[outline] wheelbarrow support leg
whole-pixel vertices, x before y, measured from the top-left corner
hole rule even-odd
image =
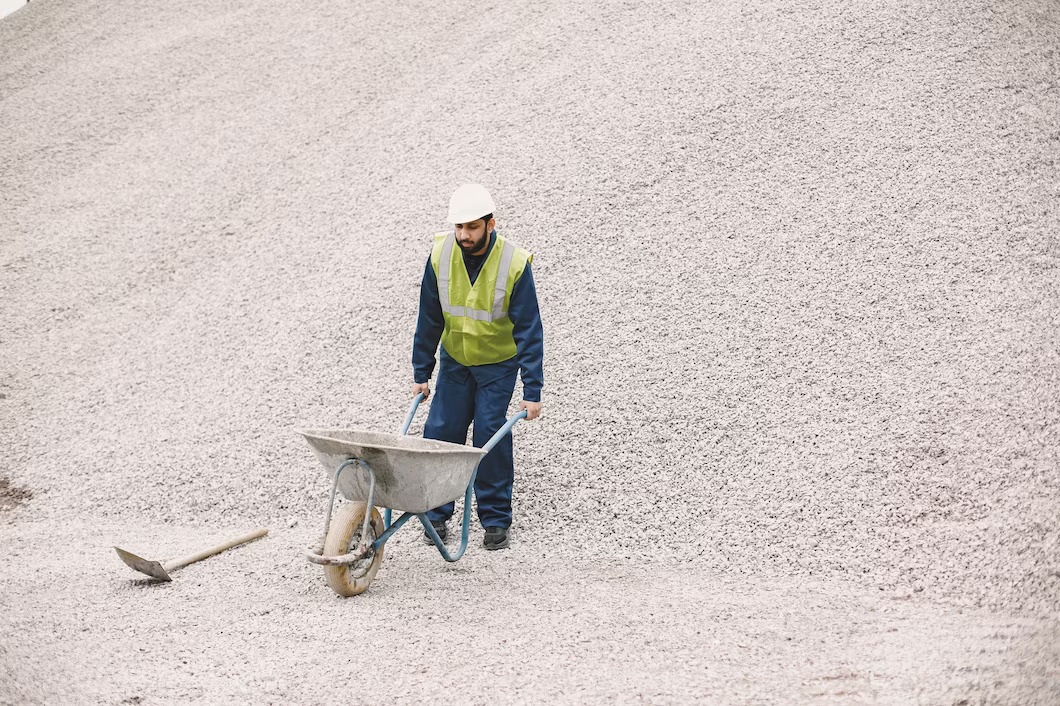
[[[477,472],[477,467],[465,491],[462,525],[461,541],[460,546],[454,556],[450,554],[425,513],[417,515],[427,534],[435,544],[444,559],[448,562],[454,562],[460,559],[468,546],[472,494],[475,476]]]

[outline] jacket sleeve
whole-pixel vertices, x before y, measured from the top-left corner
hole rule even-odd
[[[525,401],[540,402],[543,383],[543,332],[535,286],[529,262],[521,275],[514,285],[507,312],[513,324],[513,333],[517,348],[516,358],[519,365],[523,384],[523,397]]]
[[[444,328],[444,320],[439,299],[437,278],[428,257],[421,285],[419,311],[417,325],[414,337],[412,356],[415,383],[425,383],[429,381],[436,363],[436,353]]]

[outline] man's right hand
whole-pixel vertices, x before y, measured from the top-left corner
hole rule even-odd
[[[429,398],[430,392],[429,383],[414,383],[412,386],[412,395],[415,397],[417,394],[422,393],[425,401]]]

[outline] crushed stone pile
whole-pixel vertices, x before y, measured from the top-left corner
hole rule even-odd
[[[0,533],[44,545],[51,527],[145,528],[156,543],[170,531],[266,524],[289,531],[272,577],[313,577],[296,550],[316,538],[329,483],[296,428],[398,429],[409,400],[410,350],[423,265],[453,187],[470,180],[487,184],[497,201],[499,230],[532,252],[546,338],[544,415],[517,426],[514,546],[522,570],[496,580],[523,582],[542,566],[558,584],[572,580],[560,567],[635,567],[636,584],[650,591],[646,570],[713,577],[723,585],[758,579],[900,597],[946,611],[987,611],[1035,632],[1036,657],[1000,691],[970,692],[1031,702],[1056,688],[1054,632],[1060,612],[1060,67],[1057,7],[1048,2],[764,1],[745,3],[409,2],[281,6],[260,2],[32,3],[0,22],[0,444],[4,487],[23,488],[27,501],[0,509]],[[32,640],[13,642],[1,677],[31,701]],[[8,562],[0,612],[27,610],[36,575]],[[648,691],[643,699],[784,700],[792,691]],[[914,674],[858,692],[899,704],[932,685]],[[430,582],[421,555],[392,571]],[[614,698],[607,689],[580,693],[573,687],[551,698]],[[117,583],[103,580],[85,600],[99,606]],[[969,682],[941,680],[937,695],[958,696]],[[71,624],[57,624],[17,623],[27,636]],[[292,695],[257,684],[255,694],[290,701]],[[414,549],[413,537],[395,541],[394,554]],[[173,698],[210,698],[208,690],[169,694]],[[90,701],[115,697],[100,682]]]

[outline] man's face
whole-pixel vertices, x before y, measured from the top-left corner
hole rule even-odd
[[[480,255],[484,253],[489,241],[489,234],[493,227],[494,219],[490,219],[488,223],[482,218],[468,223],[455,224],[455,238],[463,251],[472,255]]]

